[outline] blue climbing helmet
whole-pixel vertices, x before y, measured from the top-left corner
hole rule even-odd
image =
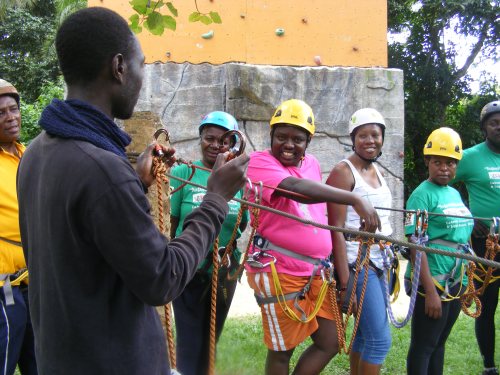
[[[202,128],[208,125],[213,125],[221,127],[227,130],[238,130],[238,124],[235,118],[231,115],[225,112],[221,111],[213,111],[204,116],[199,126],[199,134],[201,135]]]

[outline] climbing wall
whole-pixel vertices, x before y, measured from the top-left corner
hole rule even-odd
[[[176,31],[166,30],[162,36],[156,36],[143,29],[138,35],[144,50],[147,63],[160,62],[181,62],[219,64],[229,62],[240,62],[256,64],[310,66],[327,65],[325,66],[387,67],[387,4],[386,0],[230,0],[196,0],[197,8],[201,13],[218,12],[223,23],[205,25],[200,22],[189,22],[188,16],[196,10],[195,0],[171,0],[178,11]],[[88,0],[89,6],[104,6],[119,12],[126,20],[135,13],[128,0]],[[166,6],[161,8],[161,12],[166,15],[171,15]]]

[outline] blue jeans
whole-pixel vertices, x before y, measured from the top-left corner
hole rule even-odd
[[[15,304],[6,306],[3,288],[0,288],[0,375],[13,375],[18,364],[22,375],[37,375],[36,360],[35,360],[33,331],[29,314],[28,295],[28,291],[26,287],[13,286],[12,290]]]
[[[352,351],[360,354],[362,360],[371,364],[383,364],[391,345],[391,334],[386,309],[384,294],[384,282],[382,277],[379,278],[376,272],[370,268],[368,274],[368,281],[364,297],[359,324],[354,341]],[[357,300],[359,301],[362,290],[364,274],[364,268],[359,274],[356,288]]]

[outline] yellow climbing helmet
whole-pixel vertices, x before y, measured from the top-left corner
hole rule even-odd
[[[277,124],[287,124],[299,127],[307,131],[311,136],[314,134],[315,130],[314,114],[310,106],[301,100],[295,99],[291,99],[280,103],[270,121],[271,128]]]
[[[462,160],[462,142],[458,133],[452,129],[447,127],[441,127],[441,128],[434,130],[429,136],[423,150],[423,155],[431,155],[449,157],[458,160]]]

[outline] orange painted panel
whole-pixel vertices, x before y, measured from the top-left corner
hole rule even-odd
[[[197,0],[198,8],[201,12],[217,11],[222,19],[222,24],[203,25],[199,22],[189,23],[188,16],[196,9],[194,0],[171,0],[179,12],[176,31],[165,30],[163,36],[153,36],[145,29],[138,35],[148,62],[162,61],[221,64],[227,62],[241,62],[256,64],[311,66],[315,65],[369,67],[374,66],[387,67],[387,4],[385,0]],[[88,0],[89,6],[104,6],[115,10],[127,19],[134,13],[128,0]],[[201,35],[211,30],[215,33],[211,39],[203,39]],[[278,28],[284,31],[282,36],[275,35]]]

